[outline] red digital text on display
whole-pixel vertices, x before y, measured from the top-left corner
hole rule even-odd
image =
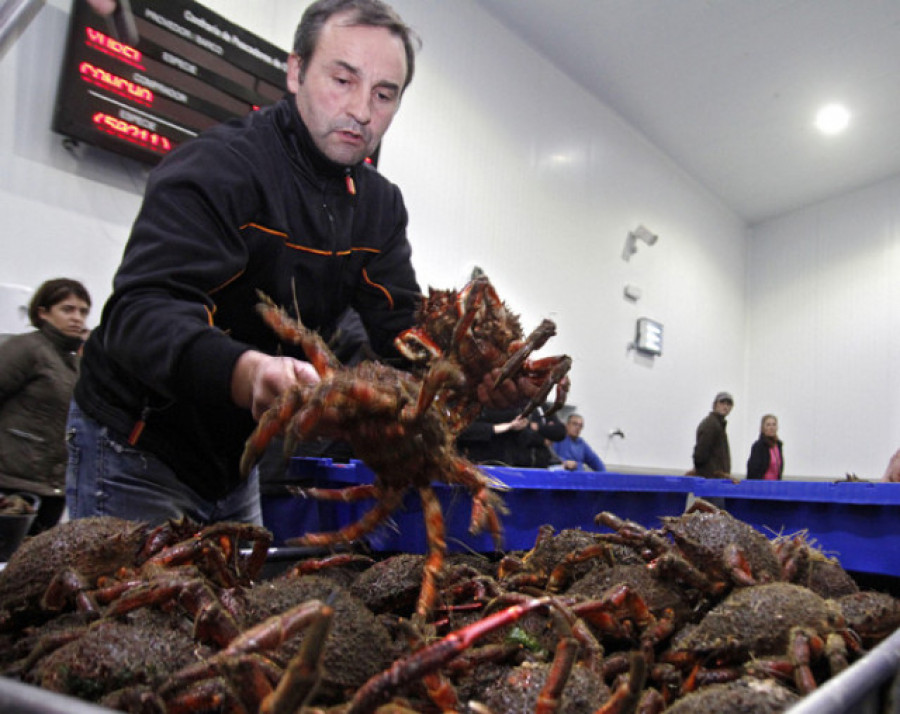
[[[83,79],[97,86],[115,93],[125,98],[142,103],[148,106],[152,105],[154,98],[153,91],[141,85],[119,76],[85,61],[79,65],[79,72]]]
[[[108,36],[92,27],[86,27],[86,44],[89,46],[115,58],[125,62],[138,69],[144,70],[145,68],[142,63],[143,54],[137,49]]]
[[[168,153],[174,147],[168,138],[155,133],[119,118],[102,112],[98,112],[93,115],[93,121],[96,128],[115,137],[125,140],[142,147],[161,154]]]

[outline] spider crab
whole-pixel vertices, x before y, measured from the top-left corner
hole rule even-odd
[[[698,498],[680,517],[662,517],[663,529],[649,530],[634,522],[624,520],[609,512],[602,512],[595,517],[595,521],[614,530],[614,534],[602,534],[601,538],[610,542],[628,544],[643,550],[660,576],[678,579],[714,597],[724,596],[734,586],[746,586],[776,581],[786,580],[785,573],[791,571],[791,552],[783,552],[786,563],[781,561],[779,553],[767,538],[748,524],[733,517],[728,512]]]
[[[0,631],[47,618],[71,604],[78,610],[97,613],[107,604],[152,583],[183,582],[182,574],[190,570],[194,582],[202,582],[198,576],[202,573],[211,581],[224,586],[250,582],[261,571],[272,536],[265,529],[247,524],[225,522],[203,527],[185,518],[152,528],[146,524],[109,517],[93,517],[66,522],[25,541],[0,574]],[[240,539],[253,540],[254,546],[250,556],[241,556],[237,545]]]
[[[395,341],[398,351],[413,363],[430,363],[432,373],[441,373],[446,362],[462,372],[463,379],[435,393],[423,390],[422,399],[433,399],[439,410],[446,415],[449,428],[456,435],[477,417],[481,407],[476,398],[477,387],[485,375],[497,369],[501,370],[497,384],[513,376],[526,379],[536,387],[536,392],[522,413],[525,417],[545,400],[552,388],[556,387],[556,400],[547,415],[551,415],[564,405],[568,382],[563,379],[571,367],[571,359],[567,356],[554,356],[532,361],[528,357],[556,334],[556,325],[546,318],[525,338],[518,317],[501,300],[487,277],[481,276],[468,283],[461,291],[429,289],[429,295],[423,299],[416,316],[416,325],[400,334]],[[426,377],[425,384],[434,387],[437,382]]]
[[[377,362],[364,362],[353,367],[343,367],[321,337],[261,295],[260,314],[281,339],[300,345],[321,378],[315,385],[295,385],[262,418],[246,445],[240,468],[246,476],[275,434],[306,440],[322,437],[345,440],[376,475],[375,483],[343,489],[305,489],[300,494],[316,498],[349,501],[373,498],[378,503],[358,521],[334,532],[310,534],[289,541],[291,545],[324,546],[356,540],[382,524],[400,504],[409,487],[417,489],[422,500],[429,549],[416,614],[427,618],[437,596],[437,579],[443,567],[446,545],[442,510],[430,483],[434,481],[464,485],[472,493],[473,503],[470,532],[490,531],[499,549],[502,540],[499,513],[505,509],[496,489],[506,488],[455,451],[454,436],[477,415],[477,389],[485,375],[499,368],[497,383],[512,377],[525,377],[540,386],[524,414],[540,404],[555,384],[564,383],[557,400],[561,403],[565,394],[565,375],[572,363],[567,355],[531,364],[527,357],[555,333],[555,325],[547,320],[524,341],[516,318],[499,299],[487,278],[476,279],[459,293],[432,290],[419,309],[419,325],[397,337],[398,350],[428,367],[420,377]]]

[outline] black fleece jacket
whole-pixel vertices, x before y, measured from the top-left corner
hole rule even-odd
[[[75,398],[82,410],[138,447],[156,454],[204,499],[219,499],[239,484],[238,461],[245,440],[254,426],[249,413],[234,406],[230,398],[230,375],[239,356],[248,349],[300,355],[279,343],[254,310],[259,289],[280,305],[292,306],[296,298],[303,323],[329,337],[339,316],[350,305],[360,314],[376,353],[393,356],[393,336],[410,325],[420,292],[410,260],[411,249],[406,236],[407,215],[400,190],[366,164],[346,169],[330,161],[315,148],[290,96],[271,107],[210,129],[173,152],[154,170],[101,319],[86,345]]]

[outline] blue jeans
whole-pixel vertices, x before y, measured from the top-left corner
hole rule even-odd
[[[73,400],[70,405],[66,434],[68,457],[66,476],[66,501],[70,519],[92,516],[111,516],[158,525],[169,519],[186,515],[200,523],[211,523],[221,521],[237,521],[263,525],[257,469],[236,489],[220,500],[212,501],[202,498],[178,478],[172,469],[151,453],[128,445],[125,439],[83,413]]]

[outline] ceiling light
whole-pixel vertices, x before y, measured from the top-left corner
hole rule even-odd
[[[841,105],[837,104],[829,104],[820,109],[816,116],[815,126],[823,133],[830,135],[836,134],[841,132],[849,125],[850,115],[847,109]]]

